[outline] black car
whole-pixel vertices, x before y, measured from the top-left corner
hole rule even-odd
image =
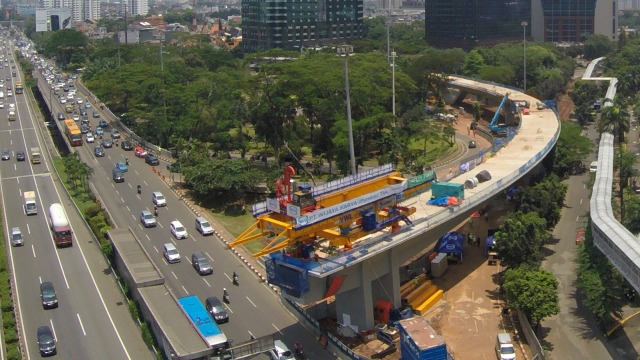
[[[156,156],[151,154],[147,154],[146,156],[145,154],[145,162],[150,165],[155,166],[159,165],[159,161],[157,157]]]
[[[57,295],[54,288],[53,284],[50,282],[43,282],[40,286],[40,292],[42,303],[44,309],[57,308],[58,306],[58,302]]]
[[[65,118],[64,114],[62,112],[58,112],[57,117],[58,120],[64,120]]]
[[[57,351],[56,350],[56,343],[51,330],[48,326],[40,326],[37,330],[37,340],[39,348],[40,354],[43,356],[48,356],[55,355]]]
[[[105,150],[103,146],[99,145],[95,147],[94,151],[94,155],[97,157],[104,157],[105,155]]]
[[[121,148],[126,151],[132,151],[133,149],[133,144],[128,140],[123,140],[121,144]]]
[[[223,323],[229,322],[229,317],[225,307],[220,300],[216,297],[210,297],[206,299],[205,304],[207,310],[218,324]]]
[[[104,138],[102,141],[102,145],[106,148],[112,148],[113,144],[111,139],[107,138]]]
[[[17,151],[16,154],[16,160],[19,161],[25,161],[26,159],[26,155],[24,151]]]
[[[469,148],[476,148],[476,146],[477,146],[475,141],[471,140],[470,142],[469,140],[468,147]]]

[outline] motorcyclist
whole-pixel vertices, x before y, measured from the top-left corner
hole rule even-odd
[[[142,191],[141,185],[137,185],[137,190],[138,194],[141,194],[141,189]]]
[[[158,210],[157,205],[154,205],[154,213],[157,218],[158,215]]]
[[[236,284],[238,283],[238,276],[234,270],[233,275],[233,283]]]
[[[223,302],[228,303],[229,303],[229,296],[227,291],[225,287],[223,290]]]
[[[125,162],[128,167],[129,164],[129,159],[127,158],[125,158]]]

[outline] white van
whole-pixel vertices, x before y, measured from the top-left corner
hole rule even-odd
[[[497,335],[496,346],[496,354],[499,360],[515,360],[516,358],[515,349],[513,345],[509,334],[505,333],[500,333]]]

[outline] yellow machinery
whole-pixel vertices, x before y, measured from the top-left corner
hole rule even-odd
[[[414,192],[416,188],[407,189],[407,179],[387,165],[367,172],[328,183],[316,188],[311,192],[308,188],[294,193],[289,187],[278,193],[278,199],[273,199],[270,210],[266,211],[267,204],[263,209],[265,213],[257,215],[254,207],[254,215],[258,219],[229,246],[233,247],[265,237],[270,237],[270,243],[252,256],[259,257],[295,245],[312,244],[317,241],[328,240],[331,247],[351,247],[354,242],[367,235],[390,227],[392,232],[398,231],[400,221],[410,224],[408,217],[415,212],[415,208],[408,208],[397,205],[398,199],[402,199],[405,194]],[[284,183],[291,183],[287,176],[292,174],[292,169],[285,169]],[[419,187],[428,186],[425,180]],[[284,181],[280,180],[276,183],[281,185]]]

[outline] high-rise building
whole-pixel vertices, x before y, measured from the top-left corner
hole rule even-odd
[[[100,0],[83,0],[84,2],[84,19],[90,19],[97,20],[101,18],[100,13]]]
[[[532,36],[535,41],[564,42],[580,42],[584,40],[584,35],[591,34],[601,34],[612,40],[617,40],[618,27],[616,1],[612,0],[532,0]]]
[[[242,46],[245,51],[252,52],[274,48],[295,49],[319,45],[347,43],[351,40],[361,38],[363,29],[363,0],[242,0],[242,11],[243,37]]]
[[[42,0],[41,3],[42,8],[49,10],[55,8],[67,8],[71,9],[72,21],[80,21],[88,19],[96,20],[100,19],[100,0]]]
[[[425,38],[428,43],[437,47],[460,47],[468,49],[478,45],[489,45],[501,42],[521,41],[526,31],[526,37],[538,41],[567,42],[581,42],[586,34],[602,34],[615,41],[617,34],[617,12],[615,0],[514,0],[510,1],[498,0],[425,0]]]
[[[149,11],[149,9],[148,0],[126,0],[128,1],[124,2],[126,5],[126,12],[127,10],[130,15],[136,16],[138,15],[143,16],[147,16]]]

